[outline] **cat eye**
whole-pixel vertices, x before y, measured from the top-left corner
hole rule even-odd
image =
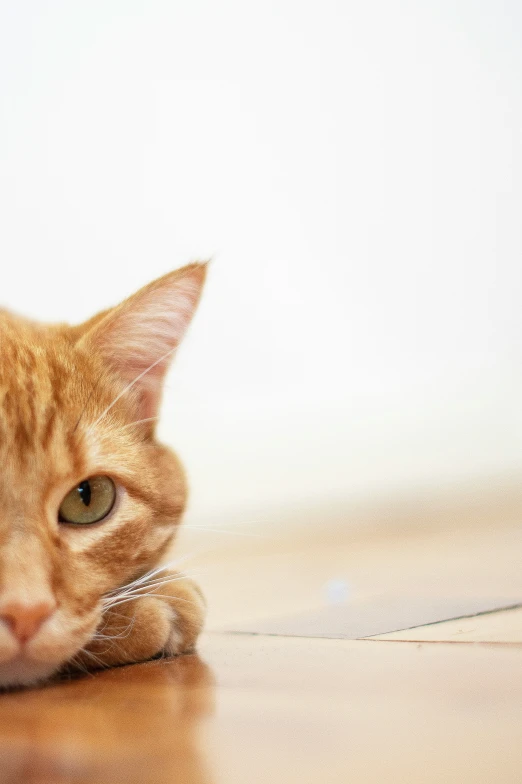
[[[116,489],[113,481],[108,476],[95,476],[83,481],[70,491],[63,500],[59,509],[59,522],[81,525],[91,524],[103,520],[113,508],[116,497]]]

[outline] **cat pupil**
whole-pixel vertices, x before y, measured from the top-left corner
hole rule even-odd
[[[88,480],[81,483],[78,487],[78,492],[82,501],[85,506],[89,506],[91,501],[91,489],[90,484]]]

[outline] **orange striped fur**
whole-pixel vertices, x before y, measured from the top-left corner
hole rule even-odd
[[[116,605],[119,589],[154,569],[172,541],[186,502],[184,471],[174,453],[156,441],[154,433],[162,382],[171,357],[197,306],[206,271],[205,264],[192,264],[152,283],[120,305],[79,326],[44,326],[0,310],[0,627],[0,687],[40,682],[65,669],[88,669],[139,660],[163,653],[173,654],[192,649],[203,622],[203,602],[199,590],[189,581],[165,569],[126,590]],[[100,475],[111,477],[117,490],[115,505],[105,520],[89,525],[73,525],[59,521],[58,510],[64,497],[83,480]]]

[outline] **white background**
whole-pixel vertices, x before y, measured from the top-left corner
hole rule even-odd
[[[200,520],[233,521],[283,508],[518,472],[522,469],[522,388],[520,292],[522,251],[522,4],[513,0],[297,2],[91,0],[87,1],[3,0],[0,5],[0,300],[11,308],[42,319],[78,321],[117,301],[151,279],[194,258],[215,257],[201,309],[169,379],[160,433],[184,456],[193,486],[192,515]]]

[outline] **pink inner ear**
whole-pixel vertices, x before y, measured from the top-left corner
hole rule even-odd
[[[195,264],[170,274],[152,283],[111,311],[94,328],[92,337],[96,350],[102,353],[113,370],[131,387],[139,393],[139,418],[155,417],[160,402],[162,383],[170,362],[192,318],[200,296],[205,274],[205,265]]]
[[[139,419],[154,419],[157,415],[161,399],[162,383],[165,373],[163,373],[153,384],[143,384],[139,390],[139,404],[138,402]]]
[[[170,350],[168,356],[156,365],[152,367],[136,363],[130,363],[123,366],[116,362],[112,365],[123,379],[130,385],[135,388],[138,393],[139,403],[139,417],[144,419],[155,417],[160,403],[163,381],[169,366],[169,361],[175,353],[175,348]]]

